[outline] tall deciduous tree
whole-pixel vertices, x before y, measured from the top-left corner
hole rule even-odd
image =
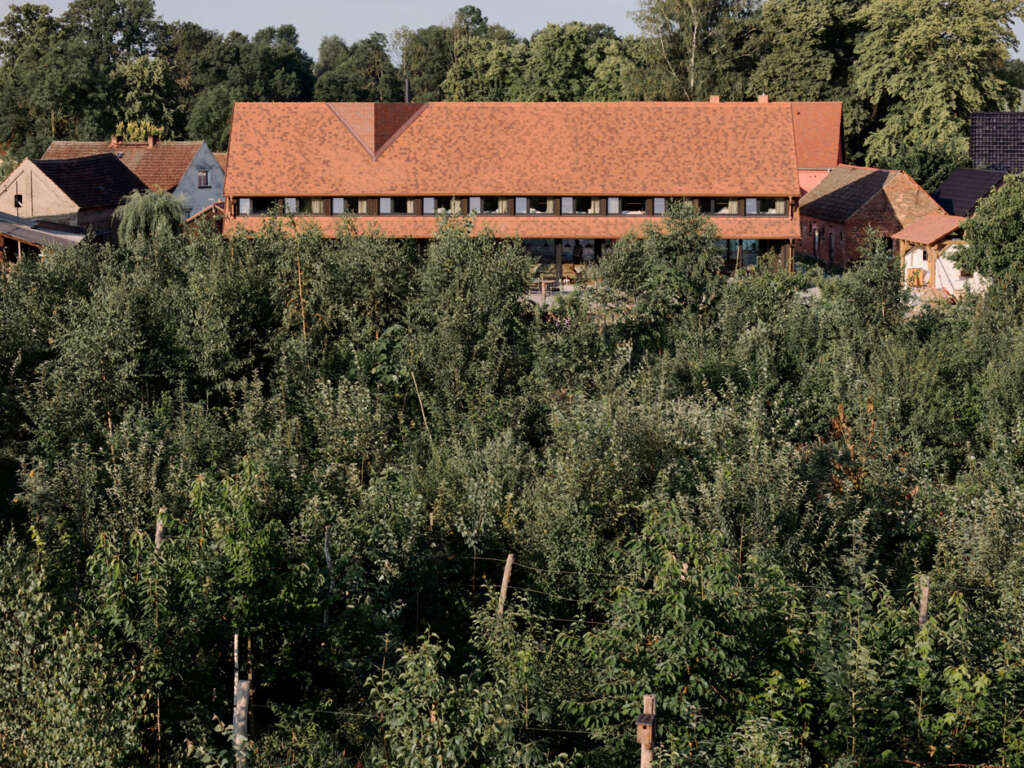
[[[755,0],[642,0],[634,17],[649,42],[649,63],[662,75],[662,97],[701,100],[714,93],[735,98],[742,98],[743,88],[741,45],[747,24],[755,12]]]
[[[916,151],[949,155],[964,154],[967,146],[966,128],[971,112],[1008,109],[1013,103],[1014,91],[1001,75],[1016,42],[1012,22],[1024,9],[1022,0],[872,0],[857,13],[866,30],[856,46],[854,85],[857,96],[867,101],[878,126],[866,141],[867,162],[878,165]]]

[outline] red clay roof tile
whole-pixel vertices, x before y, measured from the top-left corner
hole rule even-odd
[[[797,167],[803,169],[822,169],[831,168],[842,162],[842,102],[791,102],[796,139]]]
[[[560,103],[471,103],[439,102],[426,104],[235,103],[225,190],[227,196],[551,195],[799,196],[797,157],[814,164],[839,145],[841,105],[794,109],[790,103],[684,103],[680,102]]]
[[[961,227],[966,219],[962,217],[942,214],[935,214],[924,217],[913,222],[892,236],[893,240],[901,240],[924,245],[932,245]]]
[[[42,160],[77,158],[104,153],[114,153],[150,189],[161,189],[172,191],[177,185],[202,145],[202,141],[180,141],[156,142],[152,147],[147,143],[114,143],[110,141],[53,141],[43,155]]]

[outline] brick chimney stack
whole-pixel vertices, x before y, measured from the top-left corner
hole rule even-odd
[[[120,137],[113,135],[110,140],[110,145],[113,149],[113,147],[118,147],[122,143]]]
[[[758,103],[765,104],[769,103],[769,96],[765,93],[763,93],[758,96]]]
[[[714,104],[720,103],[721,100],[719,95],[711,95],[709,101]]]
[[[156,138],[152,135],[148,135],[147,139],[147,143],[149,148],[153,148],[155,146],[156,142]]]

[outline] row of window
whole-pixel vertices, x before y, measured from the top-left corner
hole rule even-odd
[[[495,215],[648,215],[659,216],[665,213],[669,197],[505,197],[491,196],[455,197],[433,196],[429,197],[390,197],[372,198],[334,197],[238,198],[235,213],[240,216],[258,216],[274,214],[324,216],[349,214],[374,216],[411,215],[431,216],[439,213]],[[700,212],[708,215],[783,216],[788,214],[788,200],[784,198],[694,198]]]

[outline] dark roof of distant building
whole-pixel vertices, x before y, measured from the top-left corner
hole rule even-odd
[[[990,169],[1013,173],[1024,173],[1024,112],[983,112],[972,114],[970,124],[970,158],[973,166],[980,169]]]
[[[8,238],[32,245],[40,248],[67,247],[74,245],[84,239],[86,232],[80,228],[39,221],[34,219],[23,218],[0,212],[0,234]]]
[[[38,160],[33,163],[49,178],[81,209],[116,207],[124,197],[133,191],[146,189],[146,185],[113,154],[103,154],[88,157],[59,160]]]
[[[1005,172],[981,169],[965,169],[955,169],[940,186],[934,196],[937,202],[950,214],[956,216],[971,216],[978,201],[1002,183]]]
[[[109,141],[53,141],[43,155],[43,160],[77,158],[108,153],[114,154],[140,179],[151,189],[173,191],[186,172],[202,145],[203,141],[179,141],[125,142],[114,139]]]
[[[842,165],[832,169],[828,176],[802,198],[799,207],[801,214],[823,220],[840,223],[845,222],[880,192],[896,171]]]

